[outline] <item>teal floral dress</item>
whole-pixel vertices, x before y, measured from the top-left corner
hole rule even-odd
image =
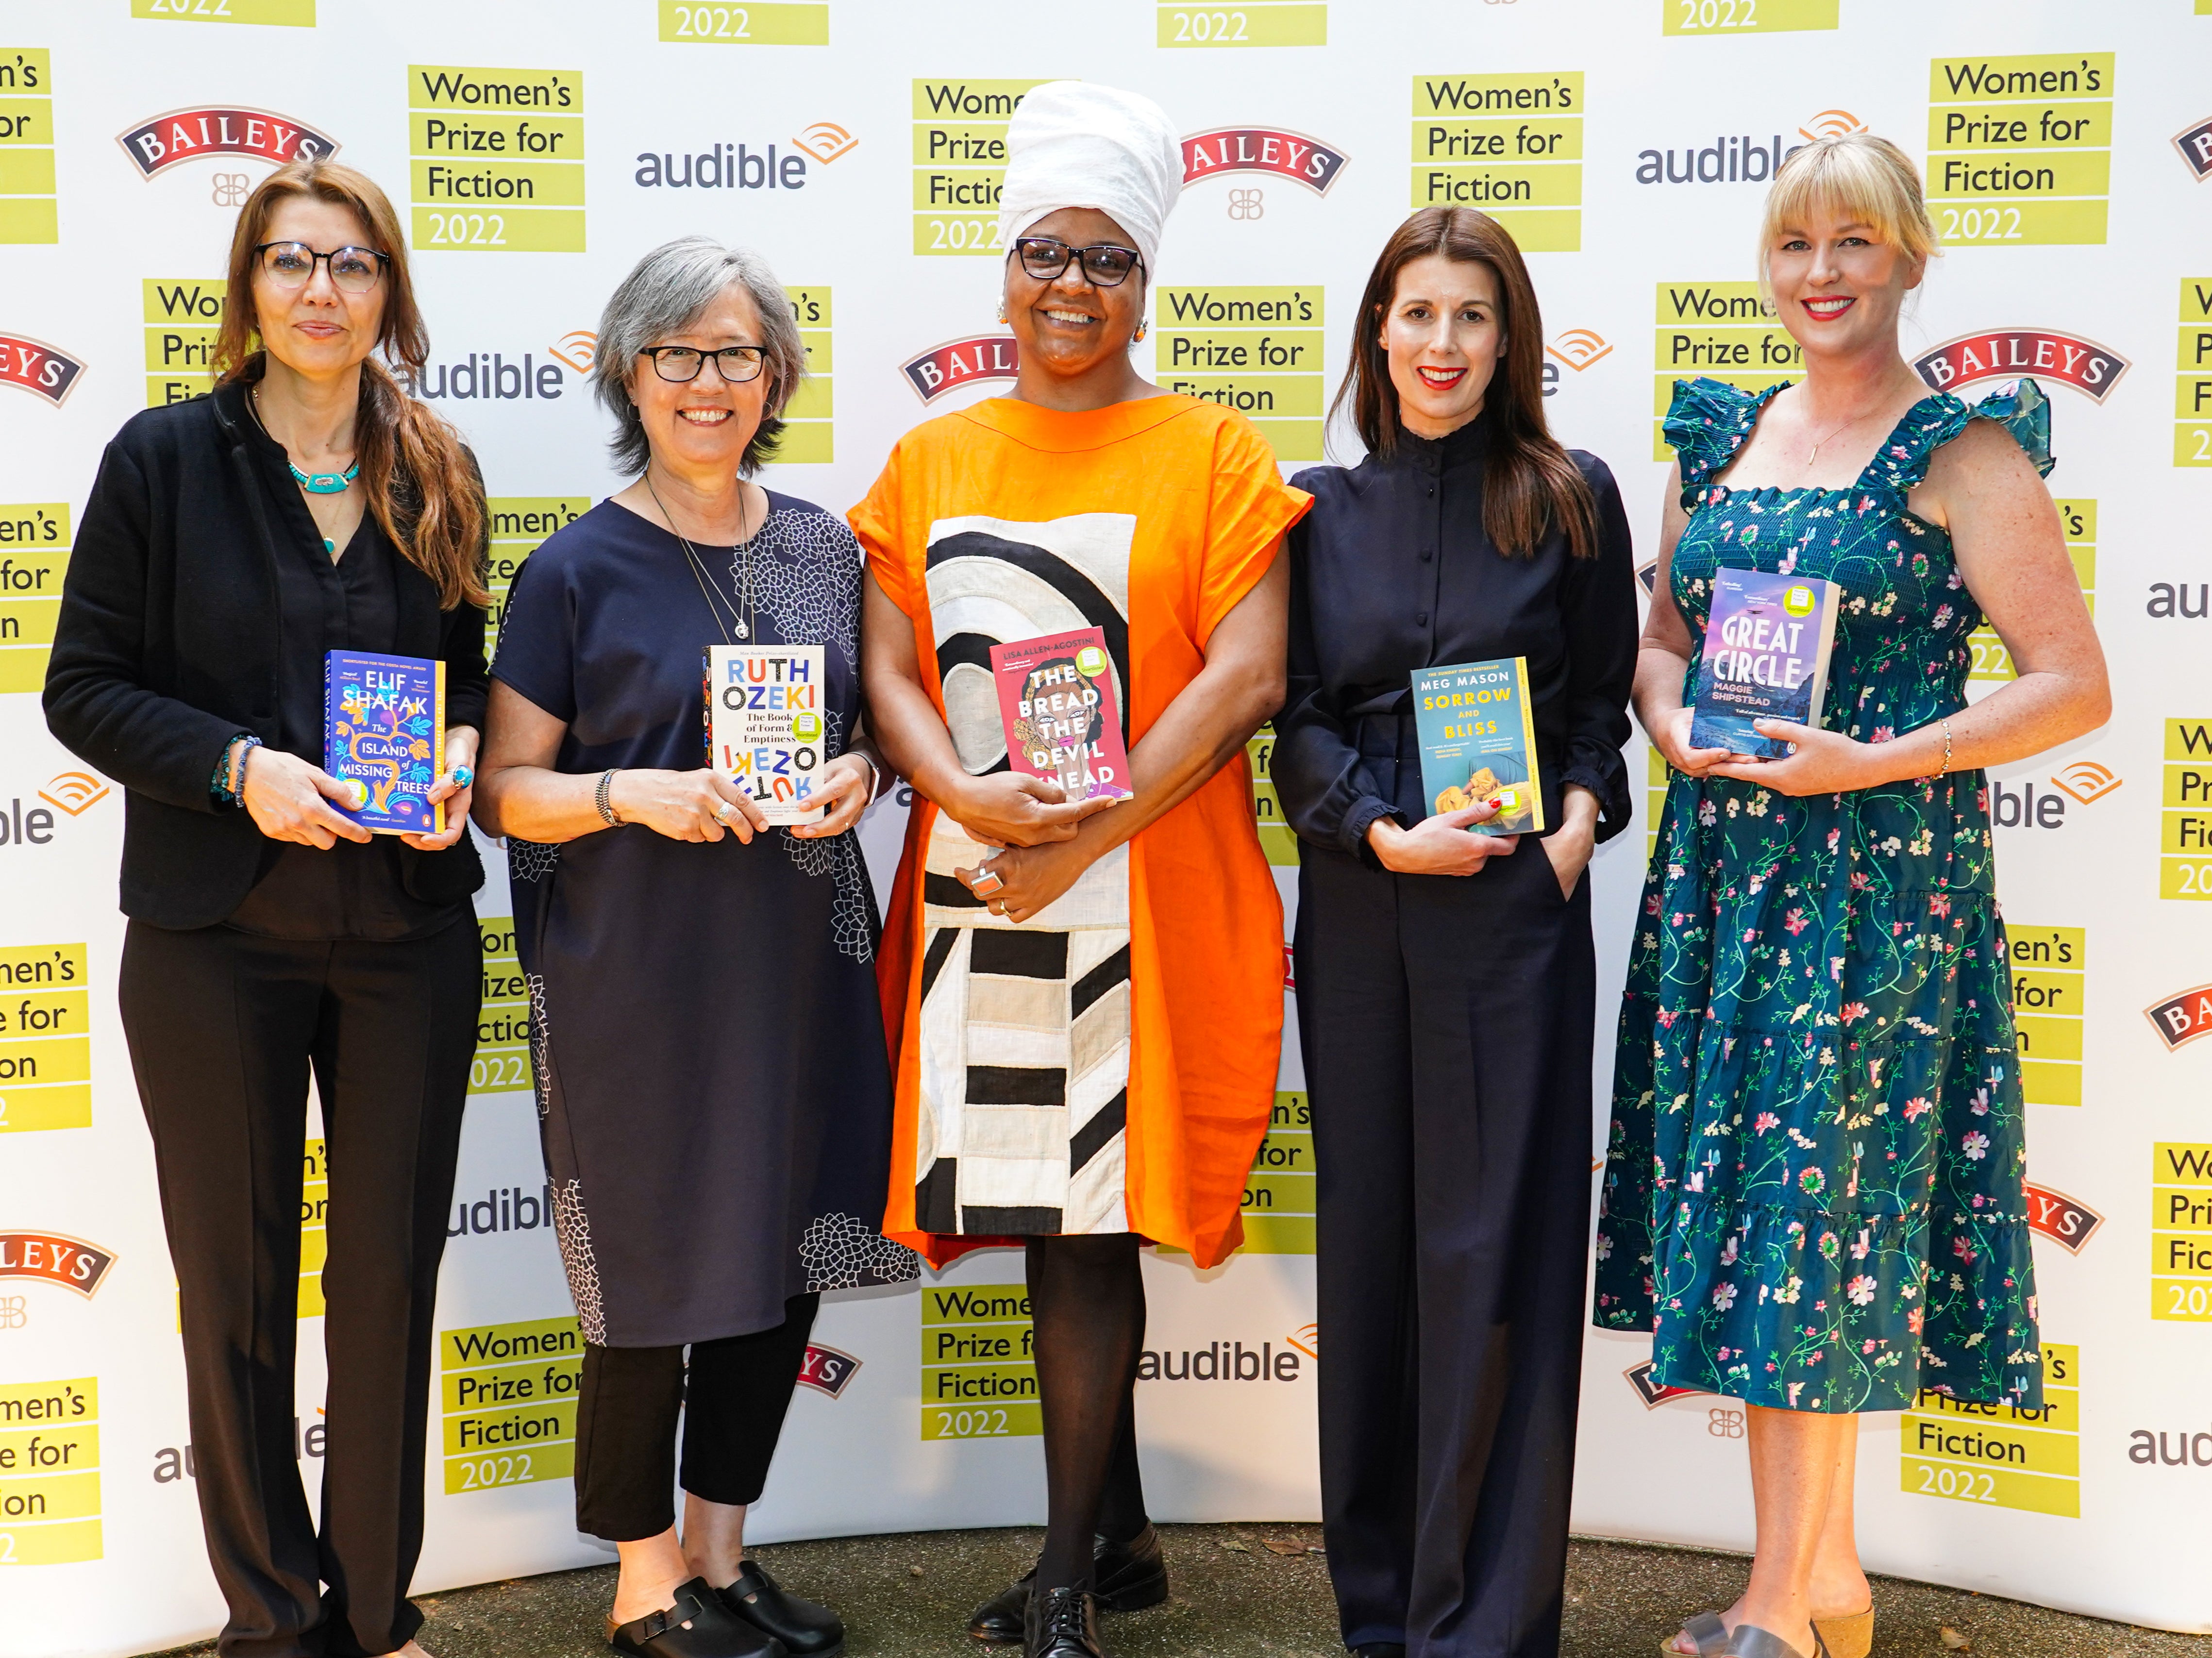
[[[1654,1332],[1656,1381],[1771,1406],[1829,1412],[1899,1410],[1924,1387],[1967,1400],[2039,1406],[2041,1369],[2024,1180],[2024,1112],[1984,774],[1960,771],[1850,793],[1793,799],[1750,782],[1672,775],[1639,914],[1619,1030],[1612,1128],[1599,1226],[1594,1319],[1603,1328]],[[1664,429],[1679,456],[1688,524],[1671,559],[1671,596],[1701,646],[1715,571],[1722,566],[1826,577],[1844,589],[1822,724],[1865,743],[1887,741],[1961,709],[1979,609],[1962,583],[1948,534],[1905,510],[1936,449],[1978,417],[1999,421],[2047,474],[2049,406],[2031,380],[1976,405],[1932,395],[1910,410],[1851,489],[1736,490],[1711,482],[1747,439],[1767,398],[1703,380],[1678,384]]]

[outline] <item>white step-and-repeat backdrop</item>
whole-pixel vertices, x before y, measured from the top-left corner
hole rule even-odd
[[[2102,732],[1991,779],[2027,1080],[2051,1406],[2039,1416],[1936,1407],[1869,1419],[1860,1451],[1863,1543],[1872,1568],[2173,1628],[2212,1629],[2212,0],[1251,0],[1212,6],[1103,0],[1070,18],[1006,0],[732,4],[664,0],[540,0],[529,7],[398,0],[9,0],[0,3],[0,1655],[132,1654],[210,1632],[222,1610],[201,1550],[175,1321],[150,1157],[115,1010],[120,793],[49,738],[37,702],[73,531],[105,440],[132,411],[203,391],[234,208],[270,167],[314,148],[368,171],[404,207],[435,353],[422,390],[475,444],[492,491],[497,588],[544,537],[616,488],[584,381],[603,300],[640,252],[682,232],[752,244],[786,281],[813,367],[772,486],[843,509],[907,426],[1004,386],[1013,349],[996,325],[995,193],[1011,107],[1038,80],[1088,76],[1152,94],[1184,131],[1188,185],[1167,238],[1142,361],[1160,382],[1250,414],[1291,469],[1324,458],[1323,417],[1374,252],[1411,207],[1465,203],[1496,213],[1529,252],[1543,305],[1553,425],[1622,476],[1650,557],[1665,469],[1655,419],[1677,374],[1760,385],[1794,373],[1794,352],[1750,281],[1762,181],[1806,137],[1865,126],[1920,155],[1944,245],[1907,341],[1929,384],[1973,396],[2032,372],[2055,396],[2056,496],[2115,671],[2116,714]],[[440,1304],[422,1591],[610,1558],[572,1527],[570,1474],[579,1339],[548,1224],[505,884],[480,895],[486,1003]],[[1040,1521],[1043,1488],[1018,1254],[983,1252],[915,1286],[831,1297],[754,1533],[761,1540]],[[1148,1259],[1152,1315],[1139,1406],[1149,1492],[1163,1519],[1314,1517],[1313,1159],[1294,1046],[1246,1199],[1248,1248],[1220,1270]],[[1576,1523],[1589,1533],[1745,1547],[1752,1536],[1741,1407],[1714,1397],[1651,1398],[1646,1339],[1590,1336]],[[298,1460],[311,1485],[320,1467],[322,1146],[310,1122],[303,1162]],[[1648,841],[1641,822],[1596,859],[1600,959],[1618,984]],[[1255,744],[1257,808],[1287,901],[1297,858],[1265,779],[1266,740]],[[894,864],[900,808],[886,802],[864,829],[879,884]],[[2001,644],[1979,639],[1975,677],[1990,689],[2010,671]],[[1592,1055],[1601,1100],[1611,1066],[1609,1014]]]

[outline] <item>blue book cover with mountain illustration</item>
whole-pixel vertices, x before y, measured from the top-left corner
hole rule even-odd
[[[1837,619],[1838,587],[1829,580],[1793,574],[1770,574],[1723,567],[1714,573],[1708,622],[1697,677],[1690,741],[1692,748],[1724,750],[1759,758],[1779,759],[1792,752],[1787,740],[1759,735],[1753,722],[1762,717],[1819,727]]]
[[[445,828],[443,803],[430,803],[426,795],[445,768],[446,663],[440,660],[332,650],[325,657],[325,770],[333,777],[355,782],[361,805],[354,810],[332,801],[333,809],[377,834],[440,834]]]
[[[1472,832],[1496,835],[1540,833],[1547,828],[1525,657],[1516,657],[1416,671],[1411,677],[1425,793],[1433,816],[1492,801],[1498,809],[1495,818],[1469,827]]]

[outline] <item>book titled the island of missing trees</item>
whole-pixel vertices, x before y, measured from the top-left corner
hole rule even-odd
[[[1838,589],[1824,579],[1722,568],[1716,571],[1693,708],[1690,744],[1769,759],[1784,758],[1792,750],[1787,740],[1759,735],[1753,722],[1762,718],[1819,726],[1836,627]]]
[[[817,823],[827,811],[818,786],[821,772],[828,759],[824,713],[826,649],[820,645],[712,646],[705,652],[708,764],[726,774],[759,805],[772,827]]]
[[[1494,818],[1468,826],[1471,831],[1491,835],[1542,833],[1547,828],[1525,658],[1516,657],[1425,669],[1411,675],[1425,795],[1434,816],[1492,802],[1498,809]]]
[[[332,801],[332,808],[375,834],[439,834],[446,829],[444,804],[428,801],[427,793],[445,769],[446,664],[440,660],[336,650],[325,653],[325,771],[355,786],[358,806]]]
[[[1069,802],[1108,795],[1126,799],[1133,794],[1109,653],[1101,628],[1091,627],[1046,636],[992,645],[988,650],[1012,768],[1017,773],[1060,782]]]

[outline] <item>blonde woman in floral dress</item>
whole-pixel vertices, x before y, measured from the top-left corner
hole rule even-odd
[[[2108,716],[2106,671],[2047,493],[2049,407],[2032,380],[1974,404],[1927,390],[1898,350],[1899,316],[1935,247],[1913,164],[1887,142],[1863,134],[1814,143],[1784,164],[1768,199],[1759,258],[1779,319],[1804,350],[1804,382],[1753,395],[1707,380],[1679,386],[1665,429],[1679,456],[1635,691],[1637,714],[1673,773],[1630,962],[1598,1249],[1596,1322],[1653,1333],[1657,1381],[1746,1400],[1758,1540],[1747,1590],[1729,1609],[1692,1618],[1663,1650],[1737,1658],[1864,1657],[1873,1616],[1851,1527],[1857,1412],[1901,1409],[1923,1388],[1989,1404],[2040,1405],[2042,1374],[2024,1193],[2025,1127],[1983,767],[2016,761],[2083,734]],[[1843,591],[1824,714],[1818,728],[1761,721],[1795,750],[1771,762],[1691,747],[1684,688],[1694,684],[1715,572],[1723,567],[1827,578]],[[2019,677],[1969,708],[1967,639],[1986,615],[2014,658]]]

